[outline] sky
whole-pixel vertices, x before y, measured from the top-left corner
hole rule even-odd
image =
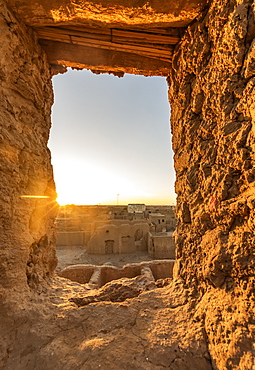
[[[54,76],[53,81],[55,100],[52,112],[52,127],[48,146],[51,150],[54,173],[58,196],[59,205],[72,204],[117,204],[140,203],[162,205],[175,203],[174,183],[175,177],[173,166],[173,154],[171,148],[169,108],[166,79],[162,77],[148,77],[125,74],[122,78],[106,74],[96,75],[87,70],[78,71],[68,70],[66,74]]]

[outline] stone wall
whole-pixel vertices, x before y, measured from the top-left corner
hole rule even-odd
[[[55,251],[53,247],[54,235],[53,221],[56,213],[55,194],[55,188],[50,160],[50,154],[47,145],[51,123],[50,119],[51,107],[53,100],[51,78],[45,55],[38,44],[35,34],[16,20],[1,0],[0,2],[0,122],[1,126],[0,135],[0,277],[0,287],[24,290],[28,286],[35,287],[41,279],[51,275],[56,265]],[[27,198],[22,196],[43,196],[46,198]]]
[[[170,89],[169,94],[171,105],[171,121],[173,137],[173,148],[175,153],[176,189],[178,196],[177,212],[178,224],[175,235],[177,251],[176,275],[203,297],[203,303],[209,309],[196,319],[204,321],[212,358],[218,369],[248,369],[253,351],[251,340],[254,335],[254,326],[246,324],[251,321],[254,310],[254,276],[255,258],[254,253],[255,239],[254,235],[255,223],[255,170],[254,166],[255,132],[255,50],[254,1],[235,0],[212,1],[209,10],[200,21],[190,26],[174,54],[172,74],[169,79]]]

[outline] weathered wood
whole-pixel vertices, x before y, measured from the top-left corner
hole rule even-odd
[[[106,41],[111,41],[111,30],[106,30],[109,32],[100,32],[102,30],[99,30],[99,32],[95,32],[98,29],[84,29],[84,31],[79,30],[72,28],[73,29],[68,28],[56,27],[40,27],[38,28],[34,28],[38,35],[48,35],[53,37],[56,35],[64,35],[82,37],[99,40]]]
[[[134,53],[128,53],[124,51],[119,51],[86,46],[42,39],[39,41],[48,56],[48,60],[54,69],[58,66],[62,66],[82,69],[83,68],[90,69],[94,71],[120,74],[128,73],[149,76],[168,76],[171,65],[171,60],[161,60],[158,58],[152,58],[147,56]]]
[[[167,28],[148,28],[150,29],[145,28],[135,27],[136,28],[128,27],[128,29],[124,28],[101,28],[89,27],[78,25],[58,25],[57,28],[61,28],[65,29],[74,30],[82,32],[86,32],[96,34],[101,34],[110,35],[112,29],[129,32],[131,31],[149,34],[163,35],[168,36],[176,37],[180,38],[180,35],[182,31],[182,28],[175,28],[171,27]],[[55,28],[57,26],[47,26],[51,28]]]
[[[179,40],[179,38],[175,36],[162,35],[158,35],[151,33],[141,32],[122,30],[116,29],[112,29],[112,36],[113,36],[115,40],[123,38],[124,39],[126,39],[130,41],[134,41],[139,40],[139,42],[144,41],[149,42],[147,43],[168,44],[176,44]]]
[[[66,34],[75,36],[86,37],[105,40],[106,41],[112,41],[113,38],[122,42],[126,40],[130,42],[145,42],[151,44],[157,44],[172,45],[176,44],[179,40],[179,36],[172,36],[165,34],[159,35],[154,33],[150,33],[142,31],[127,30],[113,29],[106,29],[84,28],[54,27],[40,27],[35,29],[38,33],[42,32],[46,32],[58,34]]]
[[[75,36],[71,36],[72,43],[80,45],[91,46],[92,46],[105,49],[122,51],[131,52],[135,52],[141,54],[142,54],[153,57],[159,57],[170,58],[172,54],[172,50],[162,50],[155,48],[144,47],[136,45],[130,45],[118,44],[111,42],[102,41],[100,40],[88,39]]]
[[[129,53],[133,53],[165,61],[169,61],[172,55],[172,49],[170,45],[166,45],[167,42],[177,42],[178,38],[177,37],[163,36],[141,32],[121,30],[114,29],[105,31],[100,29],[98,33],[93,33],[95,29],[86,29],[86,32],[75,29],[55,27],[42,27],[38,28],[35,28],[39,38],[48,40],[57,41],[102,49],[106,49],[118,51],[123,51]],[[152,43],[150,43],[150,38],[152,39]],[[135,37],[132,39],[132,34]]]

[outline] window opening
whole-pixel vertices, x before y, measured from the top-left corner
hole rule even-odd
[[[70,246],[78,242],[75,263],[102,263],[103,259],[99,255],[108,254],[113,262],[120,265],[131,261],[127,254],[136,254],[136,258],[153,259],[149,254],[150,237],[151,239],[163,230],[154,226],[153,214],[159,212],[165,215],[165,211],[162,207],[168,204],[166,217],[173,217],[173,209],[169,206],[175,203],[174,184],[174,174],[171,151],[169,115],[169,105],[167,99],[167,84],[165,78],[127,75],[120,79],[111,75],[95,75],[86,70],[78,71],[69,70],[66,74],[53,77],[55,96],[52,118],[53,125],[49,143],[51,151],[61,216],[65,218],[65,224],[58,222],[58,235],[57,254],[70,254]],[[128,212],[128,204],[137,205],[137,213]],[[142,228],[138,236],[134,224],[142,224]],[[73,260],[66,260],[66,265],[73,264]],[[109,240],[109,229],[113,239]],[[140,206],[146,204],[146,211]],[[70,244],[70,237],[75,241]],[[150,242],[155,246],[155,240]],[[65,261],[65,257],[59,260]],[[64,268],[63,264],[58,268]]]

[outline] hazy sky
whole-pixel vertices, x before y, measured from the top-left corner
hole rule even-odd
[[[128,75],[121,78],[106,74],[96,75],[87,70],[77,71],[69,70],[66,74],[54,76],[53,80],[55,95],[55,103],[53,107],[52,118],[53,122],[49,144],[52,154],[52,160],[58,195],[59,204],[118,204],[136,203],[157,204],[171,204],[175,202],[174,184],[173,155],[171,151],[169,117],[169,106],[167,98],[167,84],[165,78]]]

